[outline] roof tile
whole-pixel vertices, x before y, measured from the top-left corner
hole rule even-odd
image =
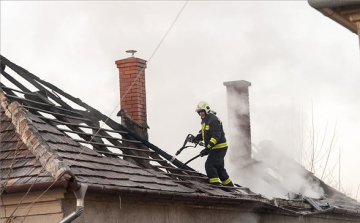
[[[46,122],[45,122],[30,112],[28,112],[28,117],[29,115],[30,120],[32,120],[34,125],[37,124],[46,124]]]
[[[7,131],[13,131],[15,129],[11,122],[7,121],[2,121],[0,127],[0,133]]]
[[[5,141],[16,140],[17,142],[18,138],[18,137],[16,133],[12,131],[8,131],[0,133],[1,138],[1,142],[7,142]]]
[[[62,144],[67,144],[75,146],[79,146],[79,144],[73,140],[66,136],[53,134],[54,133],[40,132],[41,137],[46,141],[48,142]]]
[[[13,185],[21,178],[10,178],[9,180],[8,178],[6,185],[9,186]],[[3,183],[2,184],[3,186]]]
[[[145,176],[154,176],[154,175],[138,167],[135,167],[123,165],[116,165],[109,163],[98,163],[94,162],[82,161],[76,160],[75,162],[72,158],[71,160],[67,160],[67,161],[71,167],[80,167],[87,168],[95,170],[108,171],[115,171],[119,173],[128,173],[140,175]],[[103,160],[106,161],[106,159]]]
[[[63,133],[58,130],[54,127],[45,123],[41,123],[33,122],[34,127],[38,129],[40,133],[41,132],[47,132],[59,135],[63,135]]]
[[[79,153],[81,153],[93,156],[97,156],[102,157],[102,155],[101,155],[95,151],[84,146],[75,146],[64,144],[58,144],[50,142],[48,142],[49,146],[53,149],[57,151],[60,151],[66,153],[72,153],[75,155]]]

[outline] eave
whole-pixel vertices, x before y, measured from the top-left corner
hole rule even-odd
[[[326,16],[338,23],[352,32],[358,35],[358,27],[360,27],[360,0],[343,0],[339,1],[329,0],[308,0],[308,4]]]

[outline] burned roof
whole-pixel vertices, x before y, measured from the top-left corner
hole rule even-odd
[[[36,169],[43,166],[48,177],[52,176],[51,182],[55,179],[62,181],[73,181],[89,184],[89,188],[98,191],[115,191],[119,187],[125,187],[186,194],[201,193],[205,195],[235,197],[232,193],[206,185],[207,177],[176,159],[172,162],[168,161],[173,157],[130,130],[78,99],[73,97],[51,84],[41,79],[5,58],[1,57],[2,64],[12,70],[2,69],[2,75],[14,86],[8,87],[1,81],[2,124],[1,131],[2,140],[1,144],[2,154],[2,169],[9,168],[12,160],[17,152],[16,143],[22,141],[23,149],[29,153],[28,162],[33,162],[33,166],[12,166],[12,170],[16,170],[22,174],[17,174],[13,171],[9,176],[5,189],[7,192],[11,187],[24,183],[23,177],[27,177],[27,170],[33,168],[34,174]],[[236,188],[238,195],[262,198],[261,196],[251,192],[246,188]],[[16,75],[20,76],[25,82],[37,88],[37,91],[30,91],[28,87],[18,81]],[[37,177],[37,183],[49,182],[48,178]],[[69,103],[75,104],[83,109],[74,109]],[[2,172],[2,181],[6,180],[6,173]],[[4,140],[8,138],[14,141]]]
[[[1,192],[9,193],[24,191],[31,187],[42,190],[50,186],[59,186],[76,189],[80,183],[88,183],[88,191],[111,194],[125,194],[129,196],[146,196],[170,199],[201,201],[209,203],[240,204],[248,202],[257,202],[259,207],[297,215],[313,212],[318,213],[339,211],[343,209],[322,205],[308,197],[306,201],[311,207],[297,207],[296,211],[290,208],[282,208],[290,205],[279,205],[279,200],[270,200],[244,187],[239,186],[234,188],[210,186],[207,182],[207,177],[176,159],[171,163],[172,156],[138,135],[134,132],[78,99],[47,82],[1,56],[1,73],[8,83],[6,85],[2,78],[0,85],[0,113],[1,123],[0,132],[1,140],[0,144]],[[359,216],[359,209],[344,209],[349,216]]]

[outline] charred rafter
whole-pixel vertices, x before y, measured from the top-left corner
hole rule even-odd
[[[84,140],[74,140],[80,143],[86,143],[91,145],[100,153],[106,156],[119,157],[127,157],[135,160],[146,160],[158,162],[161,166],[151,166],[154,170],[161,171],[166,170],[168,175],[178,179],[197,178],[202,181],[205,178],[203,174],[196,172],[191,168],[176,159],[171,163],[167,162],[171,160],[172,156],[144,139],[134,132],[114,121],[97,110],[53,85],[39,78],[33,74],[8,60],[1,55],[1,61],[8,67],[40,91],[32,92],[9,74],[2,69],[3,76],[21,90],[12,89],[2,85],[3,90],[7,95],[11,101],[18,101],[22,103],[26,109],[42,120],[55,127],[64,134],[75,134]],[[73,108],[66,102],[62,98],[72,102],[85,109],[84,111],[78,110]],[[110,151],[107,147],[112,148],[120,149],[122,153],[115,153]],[[100,128],[99,121],[104,122],[110,129]],[[42,115],[43,112],[56,118],[49,118]],[[88,133],[83,130],[84,128],[91,129],[93,133]],[[114,137],[108,133],[116,133],[122,137]],[[17,96],[14,92],[21,93],[24,97]],[[69,130],[61,128],[59,125],[65,125]],[[102,139],[105,139],[112,144],[103,143]],[[126,145],[130,142],[131,146],[123,146],[123,141]],[[148,147],[151,150],[143,150]],[[58,104],[56,106],[51,100]],[[141,156],[136,153],[140,152]]]

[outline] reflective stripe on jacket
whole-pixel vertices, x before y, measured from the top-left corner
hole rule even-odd
[[[201,125],[202,125],[202,129],[199,134],[195,137],[195,139],[199,140],[203,139],[206,147],[207,148],[216,149],[228,147],[223,129],[222,123],[220,119],[216,116],[215,115],[210,113],[205,116],[202,120]]]

